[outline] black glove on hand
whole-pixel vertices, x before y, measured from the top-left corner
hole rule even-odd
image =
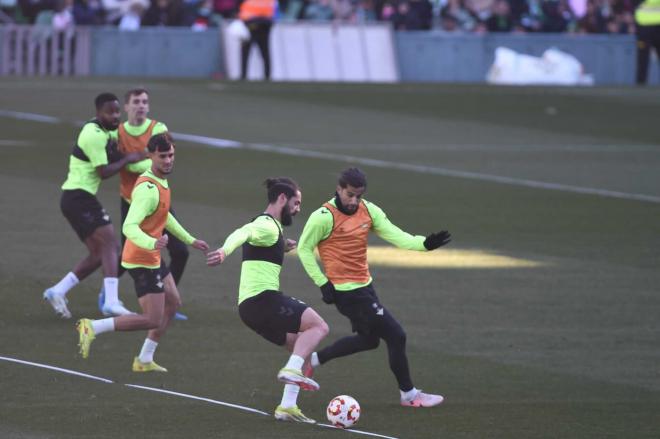
[[[442,231],[437,233],[433,233],[427,236],[423,244],[427,250],[433,250],[438,248],[447,244],[451,241],[451,234],[447,231]]]
[[[334,297],[335,289],[333,283],[329,281],[320,287],[322,294],[322,298],[323,302],[327,304],[331,304],[334,303]]]

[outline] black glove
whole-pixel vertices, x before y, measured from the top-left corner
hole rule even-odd
[[[334,299],[335,289],[333,283],[329,281],[320,287],[322,295],[322,299],[324,303],[329,304],[330,304],[334,303]]]
[[[433,250],[438,248],[447,244],[451,241],[451,234],[447,231],[442,231],[437,233],[433,233],[427,236],[423,244],[427,250]]]

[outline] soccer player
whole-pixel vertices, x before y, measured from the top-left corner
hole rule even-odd
[[[305,416],[296,404],[300,388],[307,390],[318,390],[319,386],[315,381],[303,375],[302,370],[305,361],[328,332],[328,325],[315,311],[300,300],[285,295],[280,291],[279,278],[285,253],[295,248],[297,242],[283,237],[282,226],[290,226],[293,218],[300,210],[302,196],[297,184],[287,177],[266,179],[268,204],[264,212],[228,236],[221,248],[207,254],[207,264],[211,266],[221,264],[237,247],[242,246],[242,260],[238,304],[240,318],[247,326],[270,342],[285,347],[292,353],[287,363],[278,373],[277,379],[285,383],[281,404],[275,408],[274,417],[279,420],[312,423],[317,422]]]
[[[81,319],[77,322],[80,352],[83,358],[88,358],[91,343],[97,335],[112,331],[125,331],[148,330],[147,337],[138,356],[134,358],[132,368],[134,372],[168,371],[153,361],[155,351],[181,301],[180,296],[171,274],[161,259],[160,250],[167,245],[168,235],[162,234],[165,228],[184,242],[201,251],[207,251],[209,247],[206,243],[191,236],[178,222],[170,212],[170,193],[167,176],[173,171],[175,148],[167,132],[153,136],[148,143],[148,153],[152,163],[151,168],[143,173],[137,180],[132,193],[132,201],[123,228],[123,233],[128,237],[122,253],[122,264],[134,280],[135,287],[142,313],[95,320]]]
[[[68,291],[92,273],[101,265],[104,277],[103,284],[106,293],[104,307],[111,315],[122,315],[130,313],[118,299],[118,242],[109,216],[95,196],[102,180],[113,176],[129,163],[133,163],[143,159],[145,154],[136,152],[120,156],[116,149],[116,132],[120,118],[120,106],[116,96],[109,93],[102,93],[95,98],[96,117],[84,124],[69,159],[69,172],[66,180],[62,186],[63,190],[60,205],[62,212],[90,253],[55,285],[45,290],[42,297],[50,303],[57,315],[63,318],[71,318],[66,295]]]
[[[169,131],[164,123],[147,118],[150,110],[148,90],[142,88],[130,89],[125,95],[124,108],[127,115],[127,121],[119,125],[118,132],[118,150],[125,154],[146,151],[148,140],[154,135]],[[123,225],[129,209],[132,190],[139,175],[151,167],[151,162],[148,158],[139,162],[127,165],[120,172],[120,199],[121,221]],[[187,245],[166,230],[168,237],[167,249],[170,256],[169,269],[178,287],[189,256]],[[174,317],[183,320],[188,319],[185,315],[178,313]],[[98,301],[102,312],[107,315],[102,308],[103,299]],[[121,234],[122,247],[125,242],[125,235]],[[123,274],[124,269],[119,267],[119,277]],[[102,291],[100,297],[104,297]],[[175,215],[172,209],[171,214]]]
[[[313,368],[336,358],[379,347],[380,339],[385,341],[388,351],[390,367],[396,378],[400,391],[400,401],[403,406],[430,407],[442,403],[443,396],[424,393],[414,387],[410,376],[406,351],[406,335],[400,324],[381,303],[373,286],[367,260],[367,238],[371,229],[383,239],[400,248],[421,251],[433,250],[450,242],[450,234],[445,231],[425,236],[414,236],[403,231],[391,222],[380,208],[362,198],[367,188],[366,175],[358,168],[348,168],[340,174],[335,197],[311,214],[301,235],[298,250],[299,257],[307,273],[321,290],[323,302],[330,304],[334,303],[340,313],[349,319],[356,334],[342,338],[321,350],[312,354],[310,363]],[[314,248],[318,248],[325,275],[320,269],[314,255]],[[308,376],[313,369],[305,369]]]

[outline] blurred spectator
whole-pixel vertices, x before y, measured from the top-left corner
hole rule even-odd
[[[134,7],[133,3],[137,1],[141,4],[143,9],[146,10],[150,5],[150,0],[101,0],[103,9],[105,12],[105,22],[109,24],[118,24],[122,17],[128,13]]]
[[[119,30],[124,31],[135,31],[140,29],[141,25],[142,17],[145,12],[145,8],[141,1],[131,1],[128,10],[122,16],[119,22],[118,26]]]
[[[601,9],[597,7],[595,0],[588,0],[587,2],[585,15],[578,22],[578,31],[582,33],[603,33],[607,31],[607,19],[602,14]]]
[[[648,70],[651,50],[655,50],[656,56],[660,57],[660,2],[657,0],[645,0],[640,3],[635,11],[635,19],[637,26],[636,36],[637,40],[637,54],[636,77],[636,84],[643,85],[647,83]]]
[[[358,0],[356,7],[355,14],[355,22],[362,23],[373,22],[377,20],[377,17],[373,0]]]
[[[204,0],[198,7],[196,16],[192,25],[192,29],[196,31],[204,31],[211,27],[216,26],[212,19],[213,11],[213,0]]]
[[[448,0],[447,4],[442,9],[440,13],[442,25],[443,29],[447,31],[459,31],[468,32],[475,31],[478,26],[478,18],[474,12],[467,6],[465,0]]]
[[[431,10],[430,5],[427,0],[401,0],[396,7],[396,12],[392,15],[391,20],[395,30],[407,30],[411,31],[418,30],[426,30],[430,29],[431,23]]]
[[[52,23],[54,31],[72,31],[75,25],[73,14],[73,0],[58,0],[55,8],[55,12],[52,17]]]
[[[263,60],[264,70],[264,80],[270,80],[271,67],[270,44],[270,34],[277,5],[277,0],[244,0],[239,7],[239,19],[243,21],[248,29],[250,34],[250,38],[241,42],[241,79],[245,80],[247,77],[248,63],[251,46],[256,43],[260,51]]]
[[[409,4],[411,12],[415,14],[418,18],[421,26],[419,30],[430,30],[432,26],[433,12],[432,6],[429,0],[409,0]]]
[[[214,12],[222,16],[223,18],[228,19],[233,17],[236,15],[238,8],[238,2],[235,0],[214,0],[213,4],[213,8]]]
[[[75,0],[73,7],[73,16],[76,25],[100,25],[103,21],[103,10],[99,0]]]
[[[334,12],[329,0],[314,0],[308,4],[303,13],[303,18],[307,20],[316,21],[331,21],[334,17]]]
[[[17,0],[0,0],[0,23],[13,23],[17,8]]]
[[[556,33],[568,31],[569,22],[572,21],[572,12],[566,8],[569,7],[558,0],[544,0],[541,4],[543,15],[541,30],[542,32],[551,33]]]
[[[514,24],[510,6],[507,0],[496,0],[494,5],[492,14],[485,23],[486,28],[488,32],[511,32],[514,28]]]
[[[27,22],[31,24],[35,23],[36,19],[40,12],[45,11],[54,11],[55,7],[55,0],[18,0],[18,4],[22,15],[26,18]]]
[[[152,4],[147,10],[142,19],[142,26],[184,26],[184,14],[182,2],[179,0],[153,0]]]

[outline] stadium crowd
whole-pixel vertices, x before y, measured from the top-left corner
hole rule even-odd
[[[280,0],[277,20],[303,20],[360,23],[376,21],[391,21],[395,30],[443,30],[449,32],[480,33],[493,32],[545,32],[600,33],[635,33],[634,11],[637,0]],[[5,20],[21,23],[52,24],[57,29],[65,29],[78,25],[113,25],[125,30],[134,30],[144,26],[182,26],[203,30],[217,25],[221,19],[236,18],[240,0],[0,0],[0,9]]]

